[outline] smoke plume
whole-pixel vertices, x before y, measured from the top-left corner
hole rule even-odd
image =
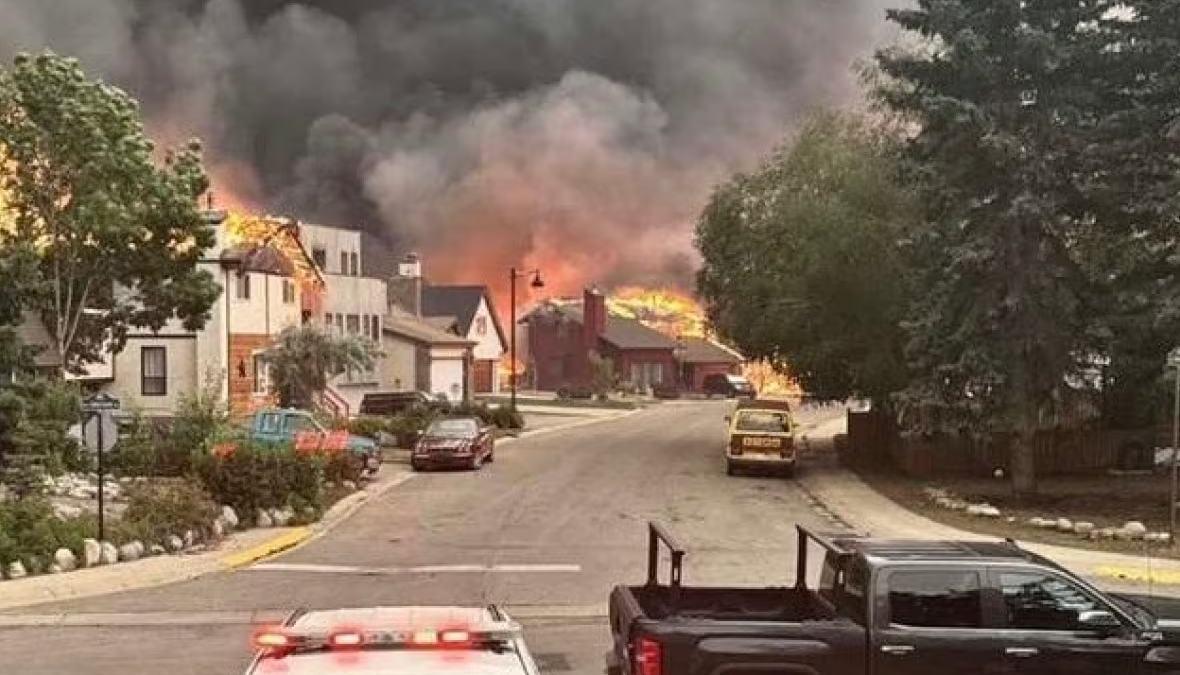
[[[432,281],[489,283],[501,292],[510,265],[542,268],[553,293],[576,292],[582,284],[659,283],[689,288],[694,262],[691,228],[712,186],[733,170],[750,167],[811,107],[847,101],[856,89],[850,66],[884,36],[884,8],[902,0],[383,0],[0,0],[0,57],[46,48],[80,58],[89,71],[124,86],[142,100],[152,133],[172,142],[194,135],[204,138],[219,202],[292,215],[303,220],[362,229],[378,235],[397,250],[419,249]]]

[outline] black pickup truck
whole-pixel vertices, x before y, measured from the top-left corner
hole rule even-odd
[[[800,526],[795,586],[775,588],[690,587],[681,583],[685,552],[659,524],[649,524],[648,579],[642,586],[616,586],[610,595],[609,616],[614,645],[607,655],[607,673],[623,675],[1180,675],[1180,624],[1159,620],[1145,607],[1129,599],[1104,593],[1054,563],[1019,547],[1015,542],[892,541],[848,536],[825,537]],[[660,543],[669,550],[671,567],[669,583],[659,583]],[[809,552],[823,552],[821,564],[809,567]]]

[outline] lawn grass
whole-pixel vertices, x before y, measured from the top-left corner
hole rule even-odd
[[[1170,476],[1157,474],[1137,475],[1102,475],[1048,477],[1040,479],[1038,495],[1022,501],[1015,500],[1006,479],[955,476],[926,479],[912,478],[891,470],[862,470],[857,472],[868,485],[908,509],[938,522],[967,531],[1027,541],[1125,553],[1142,554],[1148,546],[1141,542],[1085,539],[1077,535],[1039,528],[1027,523],[1035,517],[1091,522],[1098,528],[1119,527],[1128,521],[1142,521],[1150,531],[1167,532],[1169,524],[1168,503],[1170,491]],[[1004,517],[999,519],[983,518],[940,507],[933,503],[923,491],[928,487],[940,488],[972,503],[986,502],[1000,509]],[[1156,544],[1150,547],[1155,555],[1180,558],[1180,551]]]

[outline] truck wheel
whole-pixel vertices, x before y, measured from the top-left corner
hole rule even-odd
[[[728,461],[726,463],[726,474],[729,476],[734,476],[736,473],[736,469],[732,462]]]
[[[475,454],[472,458],[470,462],[469,468],[474,471],[480,470],[482,466],[483,460],[482,456]]]
[[[423,471],[424,467],[420,463],[416,462],[411,462],[411,469],[415,472],[419,472]]]
[[[791,466],[783,469],[782,474],[783,478],[789,479],[793,479],[795,476],[795,467]]]

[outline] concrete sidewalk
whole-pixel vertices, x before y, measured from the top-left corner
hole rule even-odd
[[[974,540],[995,540],[993,536],[976,534],[941,524],[908,510],[869,487],[852,472],[839,467],[830,451],[816,450],[799,474],[798,483],[818,502],[830,512],[860,533],[883,538]],[[1160,594],[1180,598],[1180,560],[1123,554],[1078,548],[1022,542],[1021,546],[1051,559],[1098,584],[1112,590]],[[807,434],[814,442],[845,432],[846,419],[842,418],[819,425]]]

